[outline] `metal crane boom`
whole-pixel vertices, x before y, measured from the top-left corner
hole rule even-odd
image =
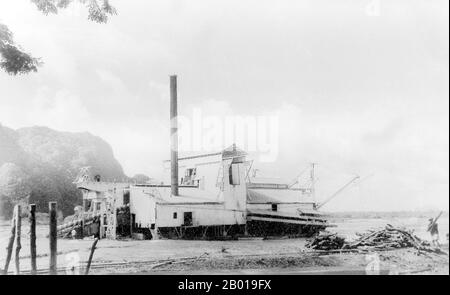
[[[305,173],[308,169],[310,167],[307,167],[301,171],[296,177],[288,186],[290,188],[297,184],[298,182],[299,184],[299,179],[301,175],[302,177],[303,173]]]
[[[324,201],[323,202],[316,205],[316,209],[318,209],[326,204],[334,198],[343,191],[349,186],[355,182],[356,180],[360,178],[361,177],[357,175],[353,178],[342,187],[329,197]]]

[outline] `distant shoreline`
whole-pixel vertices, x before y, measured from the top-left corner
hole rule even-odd
[[[361,211],[349,211],[345,212],[325,212],[332,218],[363,218],[361,219],[368,218],[395,218],[393,217],[402,218],[406,218],[413,217],[417,218],[434,217],[438,215],[441,211]],[[449,211],[443,211],[442,217],[449,217]]]

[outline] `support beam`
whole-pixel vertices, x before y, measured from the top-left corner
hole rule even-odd
[[[36,209],[36,205],[32,203],[29,207],[29,216],[30,236],[30,247],[31,267],[31,274],[35,276],[37,268],[36,263],[36,219],[35,215]]]
[[[49,239],[50,253],[49,270],[51,275],[56,275],[57,273],[57,211],[56,202],[49,202],[49,216],[50,220],[49,227]]]
[[[178,136],[177,113],[177,75],[172,75],[174,76],[170,76],[170,129],[171,151],[171,192],[172,196],[179,196],[178,189]]]
[[[16,246],[15,253],[15,274],[18,275],[20,274],[20,251],[22,247],[21,246],[21,207],[20,205],[16,205],[17,210],[15,210],[15,215],[16,213],[15,220],[16,224],[15,228],[16,232],[15,237]]]
[[[5,263],[3,271],[3,274],[6,275],[8,271],[9,266],[12,254],[12,251],[14,243],[16,231],[16,223],[15,219],[17,207],[17,204],[16,207],[15,206],[14,211],[13,216],[11,220],[11,224],[9,240],[8,245],[6,249],[7,253],[6,256]]]

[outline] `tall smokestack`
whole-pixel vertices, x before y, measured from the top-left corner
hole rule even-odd
[[[177,130],[178,132],[177,119],[177,76],[173,74],[170,78],[170,117],[171,125],[170,129],[171,141],[171,194],[174,196],[178,196],[178,135]]]

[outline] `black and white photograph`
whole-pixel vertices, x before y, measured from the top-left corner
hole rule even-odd
[[[241,291],[266,293],[279,291],[276,277],[311,275],[449,275],[449,1],[443,0],[11,0],[0,0],[0,273],[5,280],[8,276],[141,275],[172,278],[167,290],[200,294]],[[217,279],[237,275],[240,279]]]

